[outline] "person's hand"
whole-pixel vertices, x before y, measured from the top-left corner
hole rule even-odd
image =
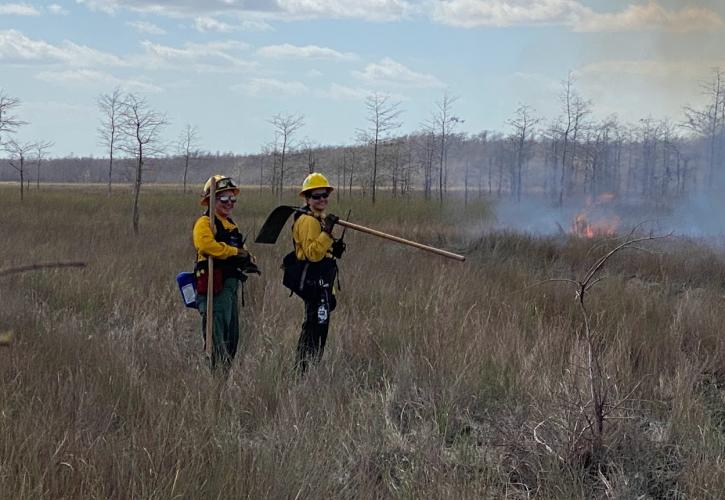
[[[332,214],[328,214],[321,222],[322,230],[327,233],[331,236],[334,226],[340,218]]]
[[[331,247],[331,252],[333,257],[337,258],[341,258],[346,249],[346,244],[343,239],[339,239],[334,241]]]
[[[237,256],[232,257],[234,260],[235,265],[239,272],[246,274],[256,274],[261,275],[261,271],[256,264],[256,258],[247,251],[241,249],[240,252]]]
[[[254,274],[261,275],[261,271],[256,264],[250,261],[244,268],[241,268],[241,271],[245,274]]]

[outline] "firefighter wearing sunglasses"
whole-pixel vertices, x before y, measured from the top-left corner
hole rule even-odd
[[[299,195],[306,201],[303,209],[306,213],[296,214],[293,230],[293,238],[295,254],[299,262],[304,263],[302,296],[305,308],[305,314],[301,333],[298,341],[296,366],[299,373],[304,373],[310,362],[318,362],[323,354],[328,333],[331,312],[335,309],[336,303],[334,284],[337,273],[336,259],[341,257],[345,249],[345,245],[342,239],[334,240],[332,233],[338,219],[335,215],[325,213],[329,196],[333,189],[325,176],[320,173],[312,173],[304,179]]]
[[[197,254],[195,270],[197,290],[197,302],[202,319],[202,337],[205,338],[204,329],[207,313],[206,308],[208,258],[214,258],[213,295],[213,349],[211,359],[212,369],[220,365],[225,369],[229,368],[237,350],[239,337],[239,318],[237,298],[239,281],[245,282],[248,274],[260,274],[254,258],[245,246],[245,239],[230,216],[240,191],[232,179],[226,176],[215,175],[216,184],[214,213],[215,233],[212,233],[209,217],[210,211],[209,205],[211,178],[205,184],[200,203],[206,208],[204,214],[195,221],[193,231],[193,241]]]

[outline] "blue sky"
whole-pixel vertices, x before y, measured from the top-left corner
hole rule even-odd
[[[415,130],[428,118],[445,91],[458,97],[453,111],[464,120],[460,131],[503,130],[520,102],[531,106],[549,121],[558,115],[560,83],[572,71],[580,94],[592,100],[597,117],[615,113],[625,122],[646,116],[680,118],[682,105],[702,102],[698,82],[708,79],[711,67],[725,67],[725,2],[718,0],[375,0],[112,0],[0,1],[0,88],[23,101],[18,114],[29,123],[17,133],[18,140],[54,140],[53,155],[102,155],[95,133],[100,115],[96,105],[97,97],[118,87],[145,96],[153,108],[169,116],[165,139],[173,142],[187,123],[197,126],[204,150],[252,154],[274,138],[269,120],[276,113],[305,115],[305,124],[296,137],[318,144],[349,144],[366,124],[365,96],[373,92],[389,93],[404,108],[402,133]]]

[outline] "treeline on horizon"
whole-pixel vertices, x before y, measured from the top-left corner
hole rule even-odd
[[[722,70],[714,68],[711,80],[700,84],[707,101],[701,108],[684,107],[684,120],[642,118],[636,123],[622,123],[615,117],[593,119],[593,103],[579,95],[571,76],[562,84],[560,116],[546,123],[528,105],[521,105],[507,123],[508,130],[470,134],[455,130],[463,120],[455,114],[456,98],[445,93],[430,120],[415,132],[403,135],[394,133],[399,127],[400,103],[391,101],[388,95],[372,94],[366,101],[368,128],[359,131],[356,144],[325,146],[296,141],[295,135],[304,124],[303,116],[278,114],[271,118],[275,138],[257,154],[241,155],[202,152],[198,147],[196,128],[188,125],[175,146],[156,147],[155,154],[143,157],[143,183],[185,184],[183,189],[194,192],[213,172],[235,176],[242,184],[265,187],[276,193],[299,183],[308,172],[322,171],[343,191],[375,199],[377,190],[386,190],[398,197],[417,191],[429,198],[442,201],[450,191],[463,192],[466,197],[489,195],[512,197],[520,200],[523,193],[542,193],[562,205],[568,197],[607,193],[656,200],[679,196],[715,185],[725,166],[725,84]],[[109,183],[109,158],[73,157],[36,160],[28,156],[25,177],[28,185],[46,182]],[[138,170],[138,159],[129,154],[114,161],[110,183],[134,183]],[[0,168],[0,181],[18,181],[18,173],[11,168]]]

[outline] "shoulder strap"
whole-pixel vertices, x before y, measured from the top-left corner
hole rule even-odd
[[[226,231],[226,229],[221,221],[222,220],[215,216],[214,219],[215,228],[216,228],[215,234],[218,235]]]
[[[310,206],[306,204],[298,209],[300,210],[294,212],[293,218],[293,222],[292,231],[294,231],[294,223],[296,223],[299,218],[303,215],[309,214],[311,211]],[[294,253],[296,253],[296,248],[294,240],[294,237],[292,237],[292,242],[293,246],[292,248]]]
[[[293,218],[295,222],[303,215],[308,214],[308,216],[311,212],[309,205],[305,205],[301,207],[300,207],[298,211],[295,211]]]

